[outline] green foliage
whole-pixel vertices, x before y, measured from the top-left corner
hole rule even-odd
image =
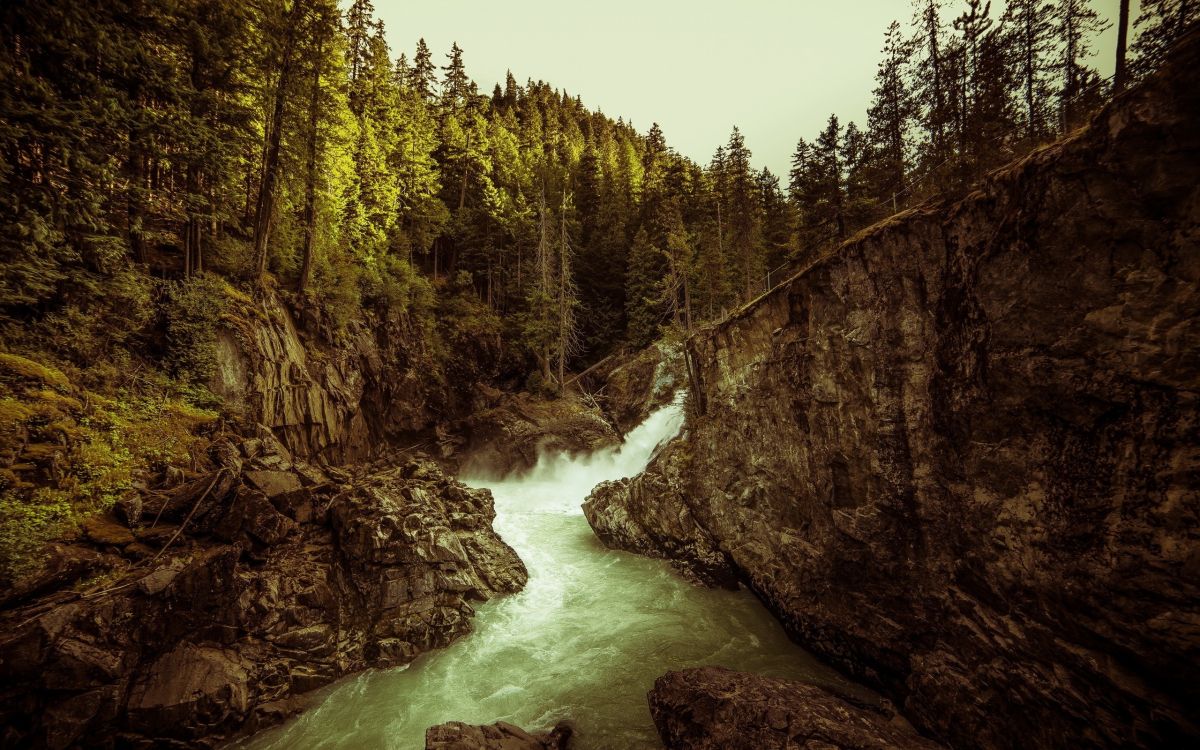
[[[111,399],[97,393],[80,391],[62,370],[38,359],[0,351],[0,460],[0,511],[0,580],[9,581],[31,566],[41,545],[69,530],[82,517],[105,510],[130,491],[136,476],[193,460],[208,442],[199,434],[215,421],[217,414],[170,393]]]
[[[383,308],[386,312],[407,313],[419,318],[428,314],[435,302],[433,289],[428,280],[417,272],[406,260],[390,255],[383,255],[370,262],[364,270],[361,283],[363,301],[370,305]]]
[[[169,282],[165,285],[163,309],[166,333],[166,352],[165,363],[169,372],[184,383],[205,382],[215,373],[217,365],[216,357],[217,325],[227,306],[227,284],[220,278],[208,273],[177,282]]]

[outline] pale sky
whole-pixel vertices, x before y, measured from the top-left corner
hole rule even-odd
[[[767,166],[785,182],[797,138],[813,139],[833,112],[843,121],[865,122],[885,28],[895,18],[907,27],[912,15],[911,0],[739,0],[735,2],[704,0],[439,0],[432,2],[375,0],[376,15],[384,21],[394,57],[404,50],[410,58],[417,39],[424,37],[440,67],[454,40],[462,47],[468,73],[488,95],[510,68],[520,84],[531,78],[580,95],[586,106],[632,122],[642,134],[657,120],[671,147],[702,164],[707,164],[717,146],[725,143],[734,124],[739,125],[758,167]],[[1098,40],[1094,63],[1105,77],[1112,73],[1115,42],[1115,26]],[[1114,19],[1120,0],[1091,0],[1102,15]],[[947,3],[947,22],[958,14],[958,2]],[[993,18],[1003,12],[1004,0],[993,1]],[[1137,16],[1138,0],[1131,1],[1131,19]]]

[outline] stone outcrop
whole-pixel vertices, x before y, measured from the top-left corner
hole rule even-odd
[[[485,726],[470,725],[459,722],[450,722],[429,728],[426,733],[425,750],[569,750],[573,731],[568,722],[560,722],[550,733],[532,734],[514,725],[503,722]]]
[[[402,313],[381,321],[370,315],[335,333],[314,311],[300,307],[298,315],[273,292],[260,299],[247,302],[237,315],[225,317],[217,342],[217,371],[208,385],[230,411],[240,412],[249,423],[264,424],[297,456],[338,464],[367,459],[381,446],[432,433],[436,427],[460,417],[472,409],[472,380],[453,381],[444,376],[418,324]],[[480,369],[486,370],[495,353],[481,352],[478,357]]]
[[[935,750],[940,746],[918,735],[908,723],[889,708],[854,702],[805,683],[736,672],[714,666],[671,672],[658,679],[648,696],[651,715],[667,750],[787,750],[805,748],[816,750]]]
[[[499,476],[532,468],[543,453],[579,454],[620,443],[620,437],[598,408],[574,393],[550,400],[539,399],[524,393],[508,394],[482,387],[478,390],[486,399],[480,408],[456,426],[467,441],[466,454],[470,456],[466,469],[471,472]]]
[[[645,420],[651,412],[672,402],[677,391],[686,385],[682,345],[660,341],[633,354],[617,360],[614,365],[597,374],[603,381],[597,392],[597,399],[621,434],[625,434]]]
[[[633,550],[679,558],[677,564],[709,577],[719,556],[811,650],[883,691],[922,732],[960,748],[1190,746],[1200,739],[1195,710],[1200,701],[1200,354],[1200,41],[1194,33],[1162,72],[1113,101],[1089,126],[997,173],[959,203],[918,208],[867,231],[688,344],[695,380],[685,438],[634,481],[604,485],[591,497],[589,519],[604,540]]]
[[[0,732],[0,745],[57,748],[205,745],[273,723],[303,706],[297,696],[359,669],[405,664],[424,651],[444,647],[470,630],[471,602],[522,588],[527,576],[522,562],[491,528],[494,512],[490,492],[468,488],[444,476],[435,464],[417,459],[385,471],[353,476],[336,469],[322,470],[295,458],[264,428],[259,439],[215,443],[213,470],[172,488],[120,504],[119,513],[84,524],[86,535],[72,545],[58,545],[42,577],[41,596],[0,616]],[[75,584],[81,575],[106,572],[99,582]]]

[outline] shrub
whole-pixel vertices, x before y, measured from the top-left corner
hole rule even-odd
[[[217,324],[227,307],[227,284],[220,278],[210,274],[201,274],[191,278],[166,284],[163,307],[166,332],[166,356],[164,362],[170,374],[186,383],[205,382],[216,372]]]

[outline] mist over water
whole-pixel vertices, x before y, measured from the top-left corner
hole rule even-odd
[[[454,720],[482,724],[505,720],[532,731],[546,729],[563,718],[575,721],[579,749],[661,748],[645,701],[656,677],[674,668],[713,665],[844,686],[841,679],[787,639],[779,625],[750,593],[712,590],[692,585],[675,574],[666,563],[603,548],[588,525],[579,506],[596,483],[642,472],[657,447],[678,434],[683,422],[683,407],[677,402],[654,413],[619,446],[579,457],[543,456],[535,468],[521,476],[499,479],[466,476],[465,483],[493,490],[497,509],[496,530],[518,552],[531,574],[524,591],[479,605],[473,633],[444,650],[425,654],[406,668],[367,672],[327,688],[322,703],[286,725],[257,736],[243,745],[254,750],[293,748],[424,748],[424,732],[431,725]]]

